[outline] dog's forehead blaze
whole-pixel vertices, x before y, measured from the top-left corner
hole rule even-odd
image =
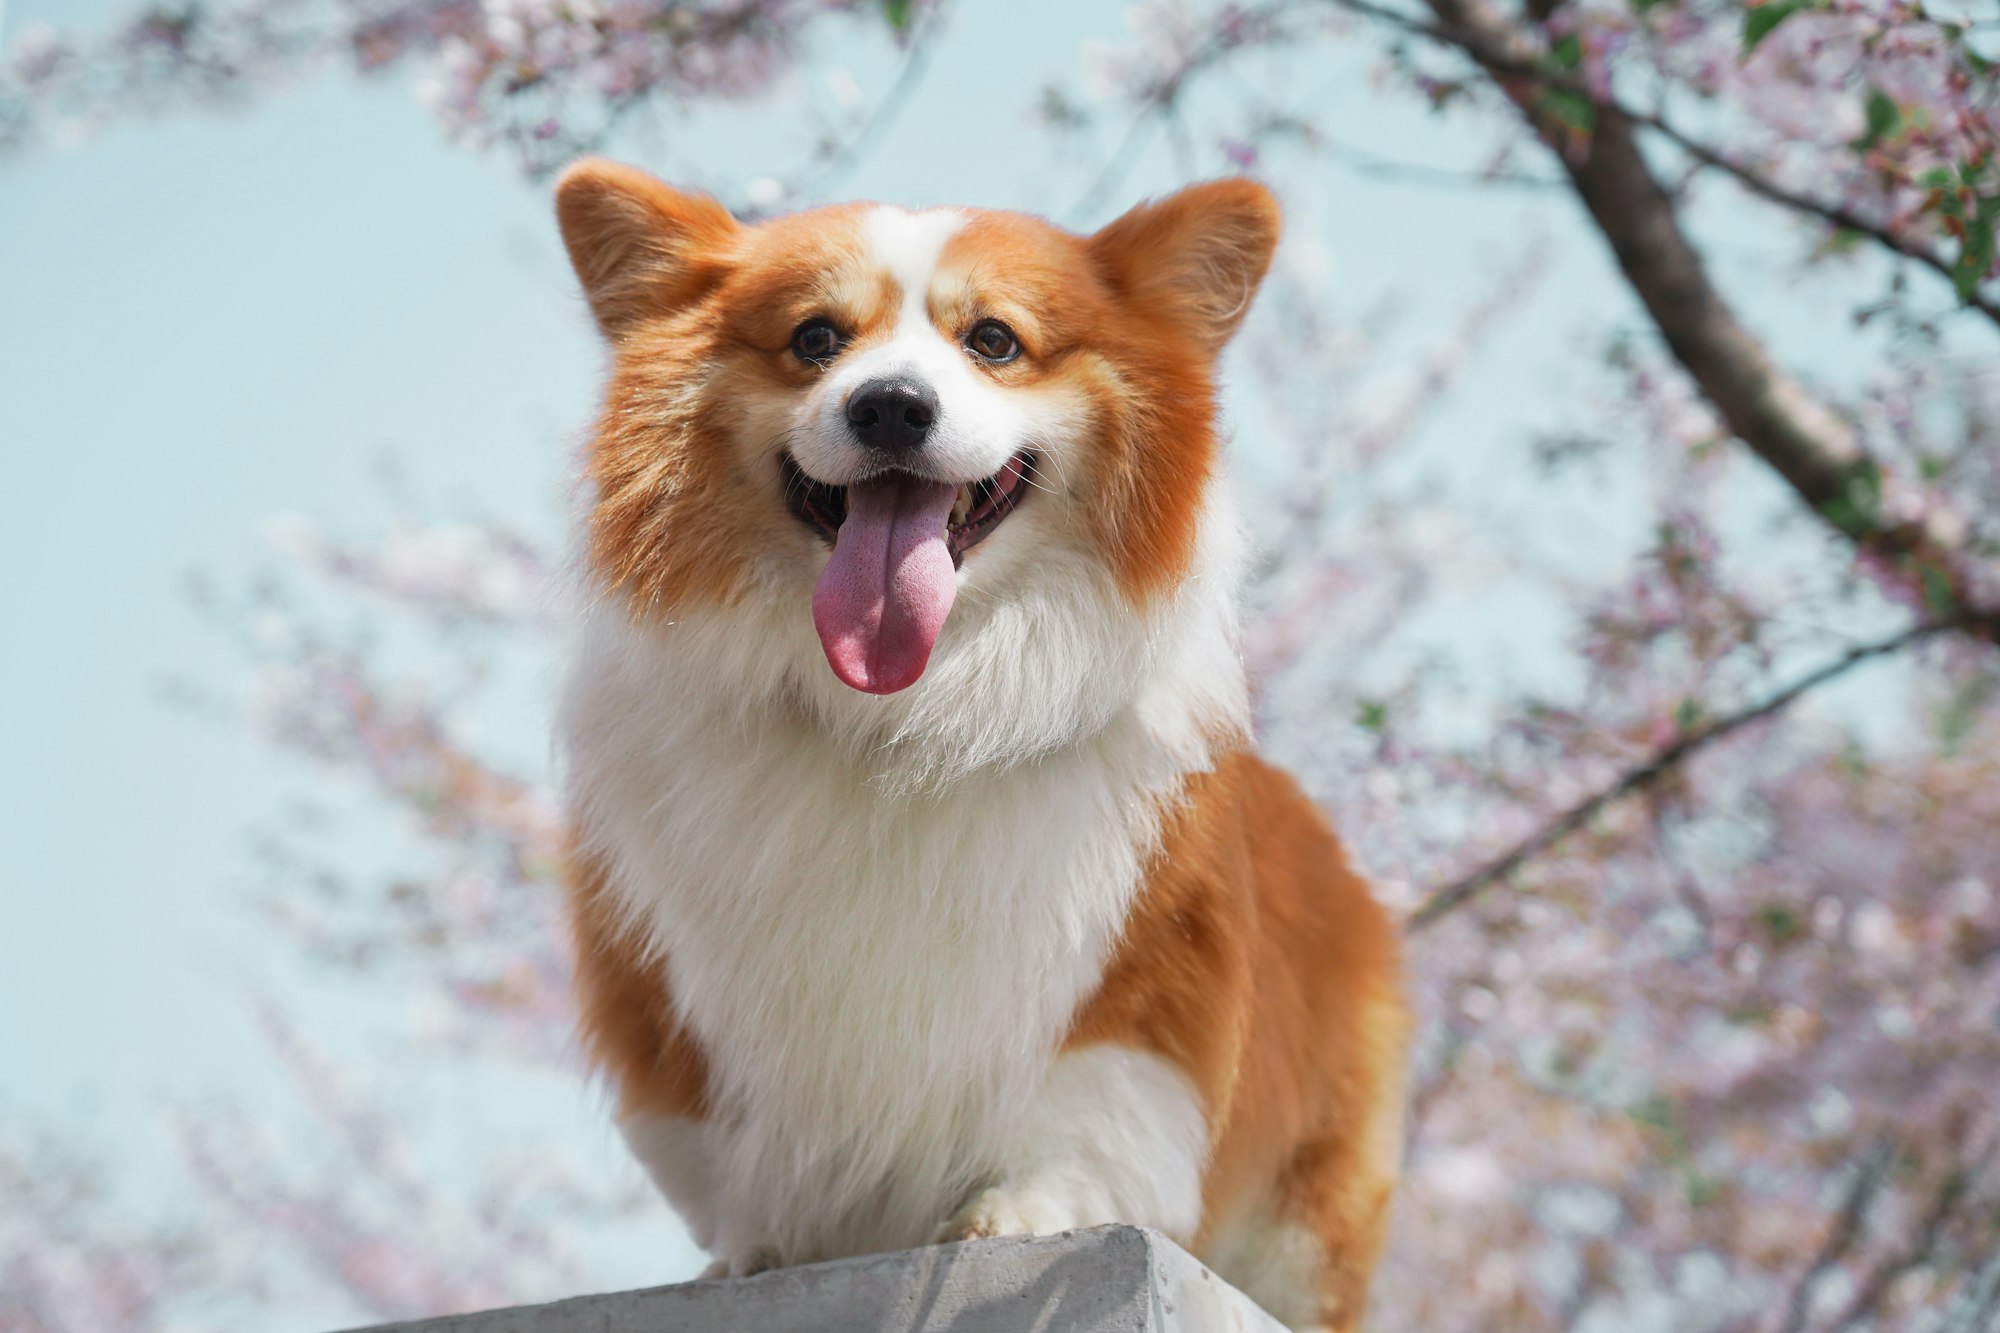
[[[921,311],[928,306],[939,275],[940,260],[955,235],[965,227],[965,213],[954,209],[911,210],[886,205],[873,208],[862,219],[869,260],[893,287],[904,310]]]
[[[740,327],[746,340],[768,347],[783,342],[803,319],[829,317],[857,344],[888,335],[909,316],[928,319],[946,339],[956,341],[978,318],[1000,318],[1031,344],[1046,343],[1051,326],[1064,324],[1063,314],[1088,303],[1078,285],[1086,264],[1082,240],[1034,217],[994,211],[950,209],[910,210],[891,205],[847,204],[774,218],[746,231],[729,280],[719,294],[720,315]]]

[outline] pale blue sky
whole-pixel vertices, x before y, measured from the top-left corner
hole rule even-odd
[[[589,413],[599,355],[551,226],[543,188],[520,178],[509,161],[450,146],[400,78],[362,82],[338,73],[244,110],[177,114],[0,166],[0,561],[0,632],[6,644],[0,735],[0,1119],[61,1126],[114,1153],[121,1176],[165,1182],[172,1154],[154,1116],[160,1100],[221,1091],[260,1107],[287,1094],[241,1010],[249,983],[298,999],[331,1045],[362,1057],[407,1015],[309,976],[288,946],[250,916],[249,831],[320,779],[232,724],[165,707],[157,682],[185,676],[228,694],[244,682],[242,653],[193,614],[180,589],[190,570],[241,583],[265,557],[261,536],[272,515],[302,510],[343,535],[368,536],[391,514],[372,461],[390,455],[437,517],[497,514],[554,540],[560,532],[569,449]],[[1549,282],[1426,435],[1444,483],[1486,490],[1503,506],[1530,427],[1562,423],[1588,338],[1628,310],[1599,246],[1562,196],[1401,186],[1330,168],[1303,179],[1287,197],[1293,230],[1315,236],[1334,257],[1330,300],[1349,313],[1401,291],[1415,311],[1399,336],[1415,346],[1533,233],[1548,236],[1555,257]],[[1079,42],[1122,38],[1121,5],[959,4],[917,96],[838,192],[910,203],[960,201],[1068,215],[1091,176],[1085,163],[1043,160],[1049,140],[1022,123],[1044,81],[1076,74]],[[793,166],[810,144],[787,103],[704,118],[639,158],[648,166],[728,186]],[[1438,164],[1467,157],[1461,130],[1370,92],[1357,60],[1293,76],[1352,142]],[[1825,368],[1854,363],[1832,299],[1773,278],[1791,243],[1772,233],[1716,246],[1724,274],[1775,293],[1758,311],[1792,353]],[[616,1160],[592,1095],[545,1088],[534,1122],[599,1161]],[[409,1110],[443,1140],[479,1137],[482,1088],[419,1087]],[[128,8],[111,0],[8,0],[0,43],[35,19],[86,25]],[[849,59],[865,93],[877,94],[894,63],[874,37],[835,36],[823,47]],[[1173,158],[1157,143],[1117,195],[1118,205],[1175,183]],[[513,753],[540,755],[547,715],[531,709],[499,738]],[[670,1259],[606,1269],[630,1282],[681,1276],[689,1253],[670,1244]],[[355,870],[393,866],[400,846],[353,845]],[[1200,170],[1225,169],[1204,146]]]

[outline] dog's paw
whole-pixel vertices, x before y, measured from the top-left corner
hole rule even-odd
[[[1004,1236],[1047,1235],[1088,1225],[1071,1203],[1044,1189],[993,1187],[980,1192],[946,1225],[941,1240],[952,1241]]]
[[[782,1266],[780,1259],[773,1251],[758,1248],[739,1255],[719,1257],[713,1260],[702,1272],[699,1280],[710,1280],[749,1277]]]

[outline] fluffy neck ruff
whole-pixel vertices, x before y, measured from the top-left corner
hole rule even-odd
[[[1042,571],[1033,592],[978,604],[917,686],[887,699],[858,694],[832,678],[799,605],[754,598],[661,625],[637,626],[611,604],[591,614],[570,681],[564,719],[578,842],[605,865],[619,912],[671,976],[674,1006],[708,1057],[710,1113],[701,1150],[714,1166],[716,1244],[772,1240],[788,1261],[926,1243],[937,1220],[1000,1160],[1076,1009],[1095,987],[1158,841],[1161,815],[1187,778],[1244,738],[1246,699],[1232,613],[1234,529],[1209,522],[1193,575],[1170,602],[1139,615],[1093,565]]]

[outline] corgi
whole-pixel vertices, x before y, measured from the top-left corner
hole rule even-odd
[[[958,1239],[1131,1223],[1165,1232],[1292,1327],[1351,1329],[1361,1315],[1399,1168],[1406,1031],[1395,930],[1311,801],[1253,752],[1234,597],[1242,542],[1218,472],[1215,366],[1266,272],[1279,232],[1275,199],[1247,179],[1204,183],[1136,208],[1088,237],[1012,212],[851,204],[742,223],[716,202],[621,165],[586,159],[556,185],[559,229],[610,358],[603,406],[585,450],[584,600],[559,723],[573,838],[566,875],[583,1048],[613,1089],[621,1134],[722,1275]]]

